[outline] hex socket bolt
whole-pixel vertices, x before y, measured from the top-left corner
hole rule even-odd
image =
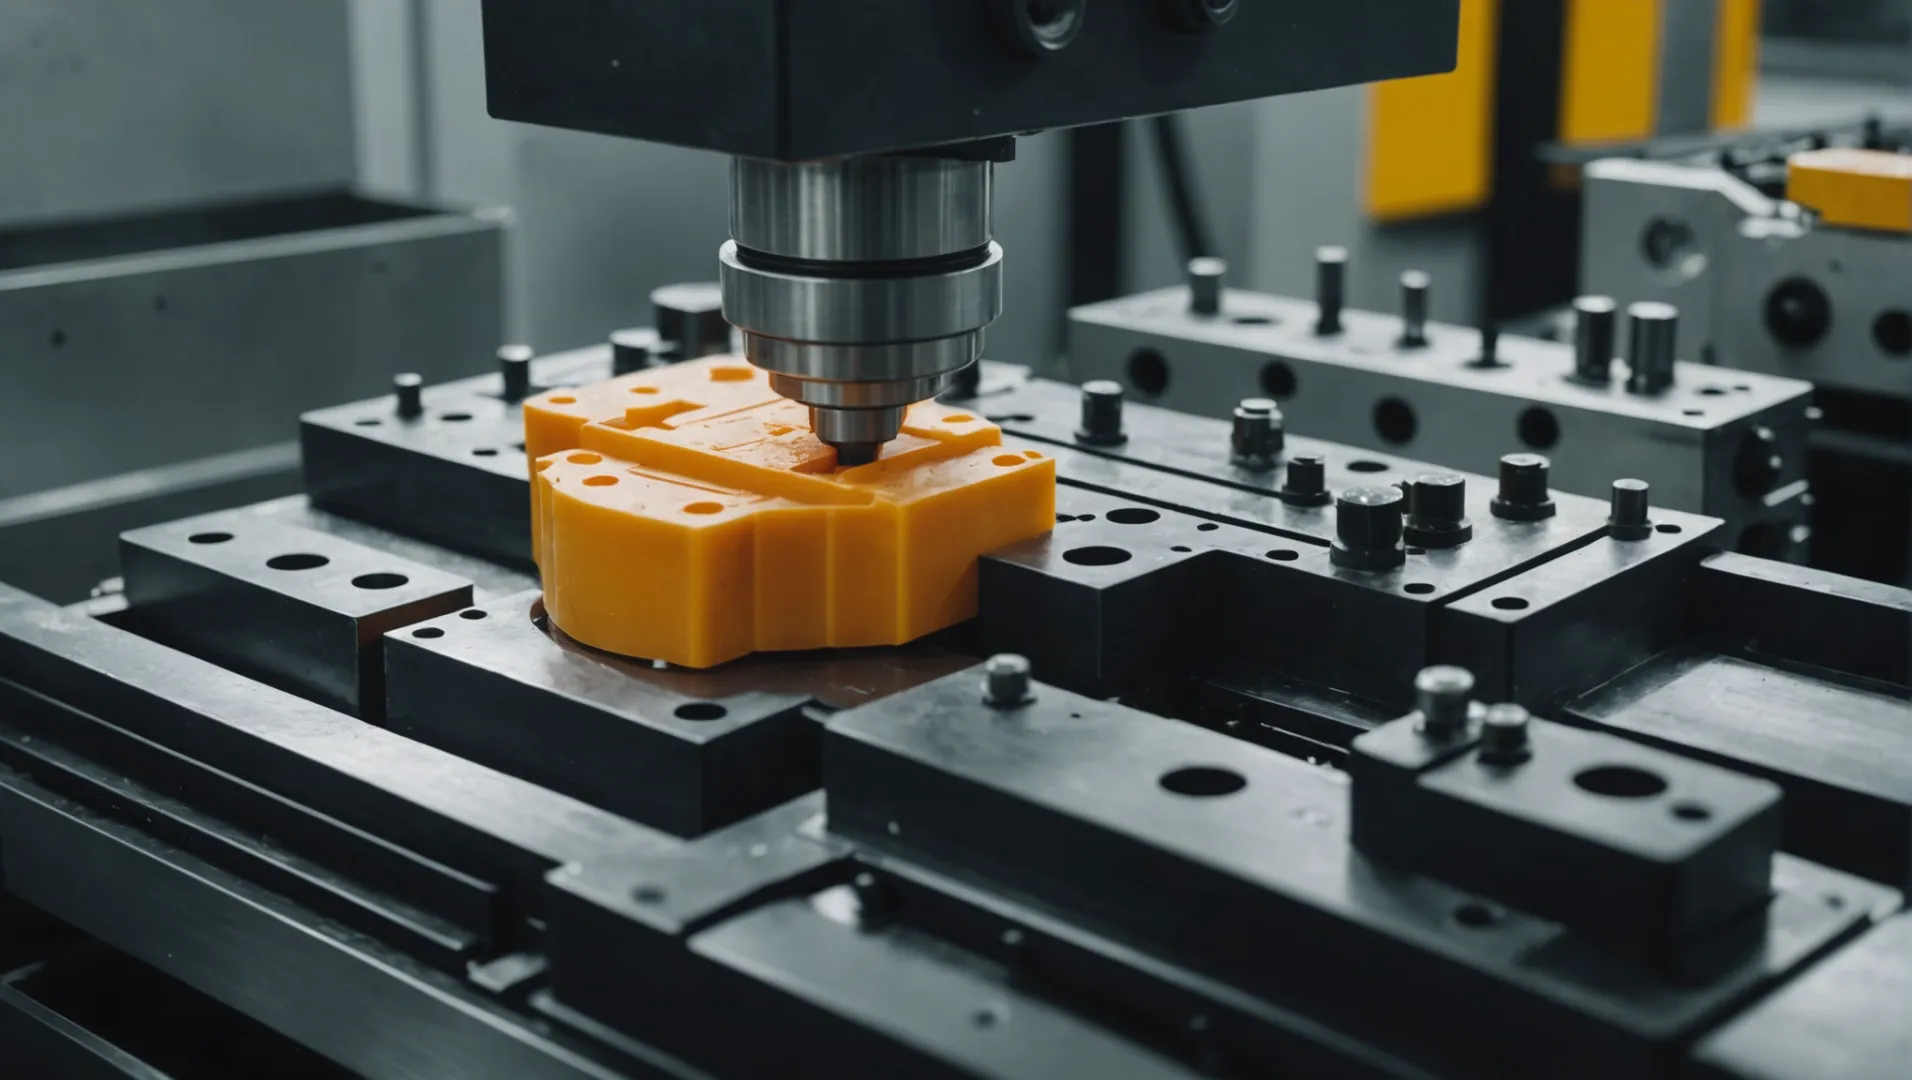
[[[529,346],[521,344],[511,344],[500,347],[496,353],[503,384],[503,399],[510,402],[522,401],[530,392],[530,367],[534,352]]]
[[[1581,296],[1574,301],[1574,377],[1589,384],[1607,385],[1610,381],[1612,361],[1615,355],[1617,339],[1617,306],[1614,300],[1605,296]]]
[[[1446,738],[1464,734],[1467,729],[1475,680],[1470,671],[1456,666],[1440,665],[1422,669],[1415,678],[1416,709],[1419,715],[1419,729],[1429,737]]]
[[[1426,473],[1415,477],[1408,483],[1408,516],[1404,535],[1407,543],[1428,548],[1454,547],[1473,539],[1473,526],[1466,516],[1466,486],[1464,477],[1451,473]]]
[[[1256,471],[1271,470],[1284,444],[1283,419],[1273,400],[1263,398],[1243,399],[1234,411],[1231,438],[1231,455],[1234,465]]]
[[[1337,567],[1368,571],[1392,569],[1404,565],[1403,521],[1404,495],[1398,487],[1351,488],[1336,499],[1336,537],[1330,549],[1331,563]]]
[[[1031,678],[1031,664],[1025,657],[1015,654],[998,654],[989,658],[984,665],[984,700],[991,708],[1006,709],[1023,705],[1034,699],[1030,690]]]
[[[1652,535],[1654,528],[1650,520],[1650,486],[1646,481],[1635,479],[1620,479],[1613,482],[1610,502],[1609,533],[1613,538],[1628,541],[1642,540]]]
[[[1626,389],[1632,394],[1649,395],[1662,393],[1673,385],[1677,344],[1678,312],[1673,305],[1657,302],[1639,302],[1629,306],[1629,376]]]
[[[1090,446],[1113,446],[1125,442],[1127,437],[1123,430],[1123,389],[1120,384],[1109,380],[1093,380],[1081,386],[1081,423],[1076,435],[1077,440]]]
[[[1186,274],[1190,295],[1190,311],[1195,315],[1212,316],[1220,314],[1223,302],[1224,281],[1228,265],[1223,259],[1212,257],[1199,257],[1189,260],[1186,267]]]
[[[1491,505],[1491,512],[1497,517],[1507,520],[1527,522],[1539,521],[1553,516],[1557,509],[1549,493],[1549,477],[1550,461],[1540,454],[1519,453],[1506,455],[1500,459],[1498,493]]]
[[[1502,703],[1489,706],[1482,716],[1477,759],[1482,764],[1504,766],[1517,764],[1531,757],[1530,736],[1530,715],[1524,707],[1513,703]]]
[[[1410,269],[1400,277],[1402,332],[1399,344],[1402,348],[1416,349],[1428,346],[1427,330],[1429,295],[1431,279],[1425,272]]]
[[[1320,335],[1333,335],[1343,332],[1342,315],[1345,304],[1345,280],[1349,254],[1346,248],[1335,246],[1324,246],[1316,249],[1316,298],[1319,311],[1314,332]]]
[[[1321,455],[1303,454],[1289,457],[1284,485],[1278,495],[1287,503],[1303,506],[1324,506],[1332,500],[1326,486],[1325,460]]]
[[[401,373],[393,377],[393,390],[396,401],[396,412],[399,417],[406,419],[416,418],[423,414],[422,395],[422,377],[414,373]]]

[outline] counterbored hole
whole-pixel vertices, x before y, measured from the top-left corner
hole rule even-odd
[[[1119,524],[1132,525],[1148,524],[1160,520],[1161,514],[1153,509],[1125,507],[1110,511],[1105,515],[1108,521]]]
[[[1192,766],[1174,770],[1161,776],[1158,782],[1162,788],[1173,793],[1189,797],[1218,797],[1234,793],[1244,788],[1247,781],[1242,775],[1231,770],[1207,766]]]
[[[1128,550],[1110,546],[1090,546],[1064,551],[1063,558],[1071,564],[1087,566],[1107,566],[1125,563],[1133,557]]]
[[[284,571],[300,571],[319,568],[329,564],[329,558],[320,555],[305,553],[295,553],[276,556],[268,560],[266,565],[272,569]]]
[[[1575,785],[1590,793],[1613,798],[1632,799],[1647,798],[1662,794],[1668,787],[1667,781],[1655,773],[1638,767],[1623,765],[1603,765],[1589,768],[1576,773],[1573,778]]]
[[[190,535],[188,539],[190,543],[203,545],[218,544],[228,542],[233,539],[233,534],[226,532],[204,532]]]
[[[674,711],[674,715],[680,719],[690,721],[712,721],[722,719],[729,714],[725,706],[709,702],[693,702],[678,706]]]
[[[409,583],[409,578],[401,574],[386,572],[359,575],[351,581],[355,587],[368,590],[386,590],[400,587]]]

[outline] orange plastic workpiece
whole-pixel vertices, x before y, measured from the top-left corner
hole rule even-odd
[[[1815,210],[1826,225],[1912,234],[1912,158],[1894,153],[1853,148],[1829,148],[1795,154],[1789,160],[1787,199]]]
[[[702,668],[756,651],[901,644],[975,615],[978,561],[984,552],[1049,531],[1054,523],[1054,461],[1038,450],[1003,447],[1000,430],[974,413],[929,401],[911,408],[901,434],[869,464],[838,469],[834,452],[810,431],[807,408],[774,394],[762,372],[733,357],[713,357],[537,395],[524,403],[526,449],[533,462],[533,551],[542,575],[546,612],[564,633],[596,649]]]

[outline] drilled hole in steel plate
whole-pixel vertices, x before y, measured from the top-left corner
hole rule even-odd
[[[653,905],[662,903],[667,897],[667,893],[661,886],[646,884],[635,887],[632,893],[633,899],[642,904]]]
[[[1017,413],[1013,414],[987,414],[986,419],[993,423],[1002,424],[1027,423],[1036,420],[1035,416],[1031,414]]]
[[[439,420],[446,422],[451,422],[456,423],[469,421],[473,418],[471,414],[462,412],[452,412],[439,415]]]
[[[1170,551],[1177,553],[1188,553],[1192,551],[1190,547],[1182,545],[1178,545],[1171,547]]]
[[[1492,606],[1498,610],[1511,611],[1525,610],[1531,604],[1526,599],[1518,597],[1498,597],[1492,601]]]
[[[1110,546],[1091,546],[1071,549],[1063,553],[1064,560],[1072,564],[1086,566],[1107,566],[1125,563],[1133,557],[1128,550]]]
[[[1208,532],[1217,530],[1221,527],[1215,523],[1203,523],[1197,526],[1198,531]]]
[[[198,545],[209,545],[230,542],[233,538],[233,534],[226,532],[204,532],[192,534],[188,538],[189,542]]]
[[[1702,388],[1697,392],[1704,396],[1722,396],[1728,393],[1726,388],[1719,386],[1707,386]]]
[[[356,576],[351,583],[358,588],[368,590],[387,590],[400,587],[409,583],[409,578],[401,574],[386,572],[380,572]]]
[[[1460,925],[1473,929],[1485,929],[1498,924],[1501,920],[1500,913],[1488,905],[1478,902],[1466,902],[1456,907],[1453,912],[1453,919]]]
[[[1373,410],[1373,425],[1378,436],[1391,445],[1405,445],[1412,442],[1418,430],[1418,419],[1412,406],[1404,399],[1391,396],[1378,401]]]
[[[1558,442],[1561,434],[1558,421],[1551,410],[1535,405],[1523,411],[1517,421],[1517,435],[1522,443],[1532,449],[1541,450],[1552,449]]]
[[[469,620],[481,620],[488,617],[486,612],[480,609],[468,609],[460,613],[460,617]]]
[[[1232,321],[1238,325],[1246,325],[1255,326],[1276,324],[1277,320],[1269,316],[1251,315],[1235,316]]]
[[[1683,416],[1696,418],[1704,416],[1704,410],[1698,409],[1686,409],[1681,411]]]
[[[1063,523],[1073,522],[1075,518],[1073,515],[1065,513],[1056,513],[1056,522]]]
[[[1150,397],[1161,395],[1167,388],[1170,381],[1170,367],[1167,359],[1160,351],[1150,348],[1144,348],[1133,353],[1127,363],[1128,382],[1139,392]]]
[[[1674,524],[1663,524],[1656,526],[1656,531],[1663,534],[1674,535],[1680,534],[1683,530],[1681,526]]]
[[[320,555],[305,553],[294,553],[276,556],[268,560],[266,564],[269,568],[284,571],[300,571],[319,568],[329,564],[329,558]]]
[[[678,706],[674,711],[674,715],[679,719],[690,721],[712,721],[722,719],[729,714],[725,706],[709,702],[692,702]]]
[[[1903,310],[1891,310],[1881,314],[1874,320],[1873,331],[1875,342],[1882,352],[1893,358],[1902,358],[1912,354],[1912,315]]]
[[[1299,553],[1292,549],[1276,549],[1266,552],[1266,557],[1272,560],[1285,562],[1296,561],[1299,557]]]
[[[1361,473],[1372,473],[1386,471],[1389,467],[1386,463],[1365,459],[1350,462],[1347,466],[1349,471]]]
[[[1192,766],[1177,769],[1162,775],[1158,781],[1161,787],[1170,792],[1183,796],[1204,798],[1228,795],[1243,789],[1247,782],[1243,776],[1231,770],[1207,766]]]
[[[1610,798],[1629,799],[1649,798],[1663,793],[1668,787],[1667,781],[1655,773],[1638,767],[1626,765],[1601,765],[1582,770],[1574,775],[1573,781],[1576,786],[1590,793]]]
[[[1129,525],[1149,524],[1160,520],[1161,514],[1153,509],[1125,507],[1110,511],[1105,515],[1107,520],[1113,523]]]
[[[1271,361],[1263,365],[1260,374],[1260,383],[1265,393],[1274,398],[1289,398],[1297,391],[1297,378],[1292,368],[1283,361]]]
[[[420,639],[436,639],[444,636],[445,632],[443,629],[435,627],[425,627],[412,631],[412,637]]]
[[[355,426],[364,427],[374,427],[383,425],[383,420],[375,417],[366,417],[355,421]]]
[[[1436,591],[1436,586],[1429,583],[1421,582],[1413,582],[1403,586],[1404,591],[1410,594],[1417,595],[1425,595],[1430,594]]]
[[[1674,804],[1671,809],[1672,815],[1678,820],[1690,822],[1702,822],[1708,820],[1712,817],[1712,811],[1706,806],[1696,802],[1686,801]]]
[[[1075,520],[1082,522],[1092,521],[1096,519],[1096,515],[1092,513],[1077,515]]]
[[[472,450],[471,452],[474,456],[487,457],[493,457],[498,456],[499,452],[496,448],[480,447]]]

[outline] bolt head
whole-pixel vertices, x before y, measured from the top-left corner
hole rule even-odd
[[[1031,665],[1027,658],[1016,654],[998,654],[985,661],[985,702],[993,707],[1004,708],[1019,705],[1030,700]]]

